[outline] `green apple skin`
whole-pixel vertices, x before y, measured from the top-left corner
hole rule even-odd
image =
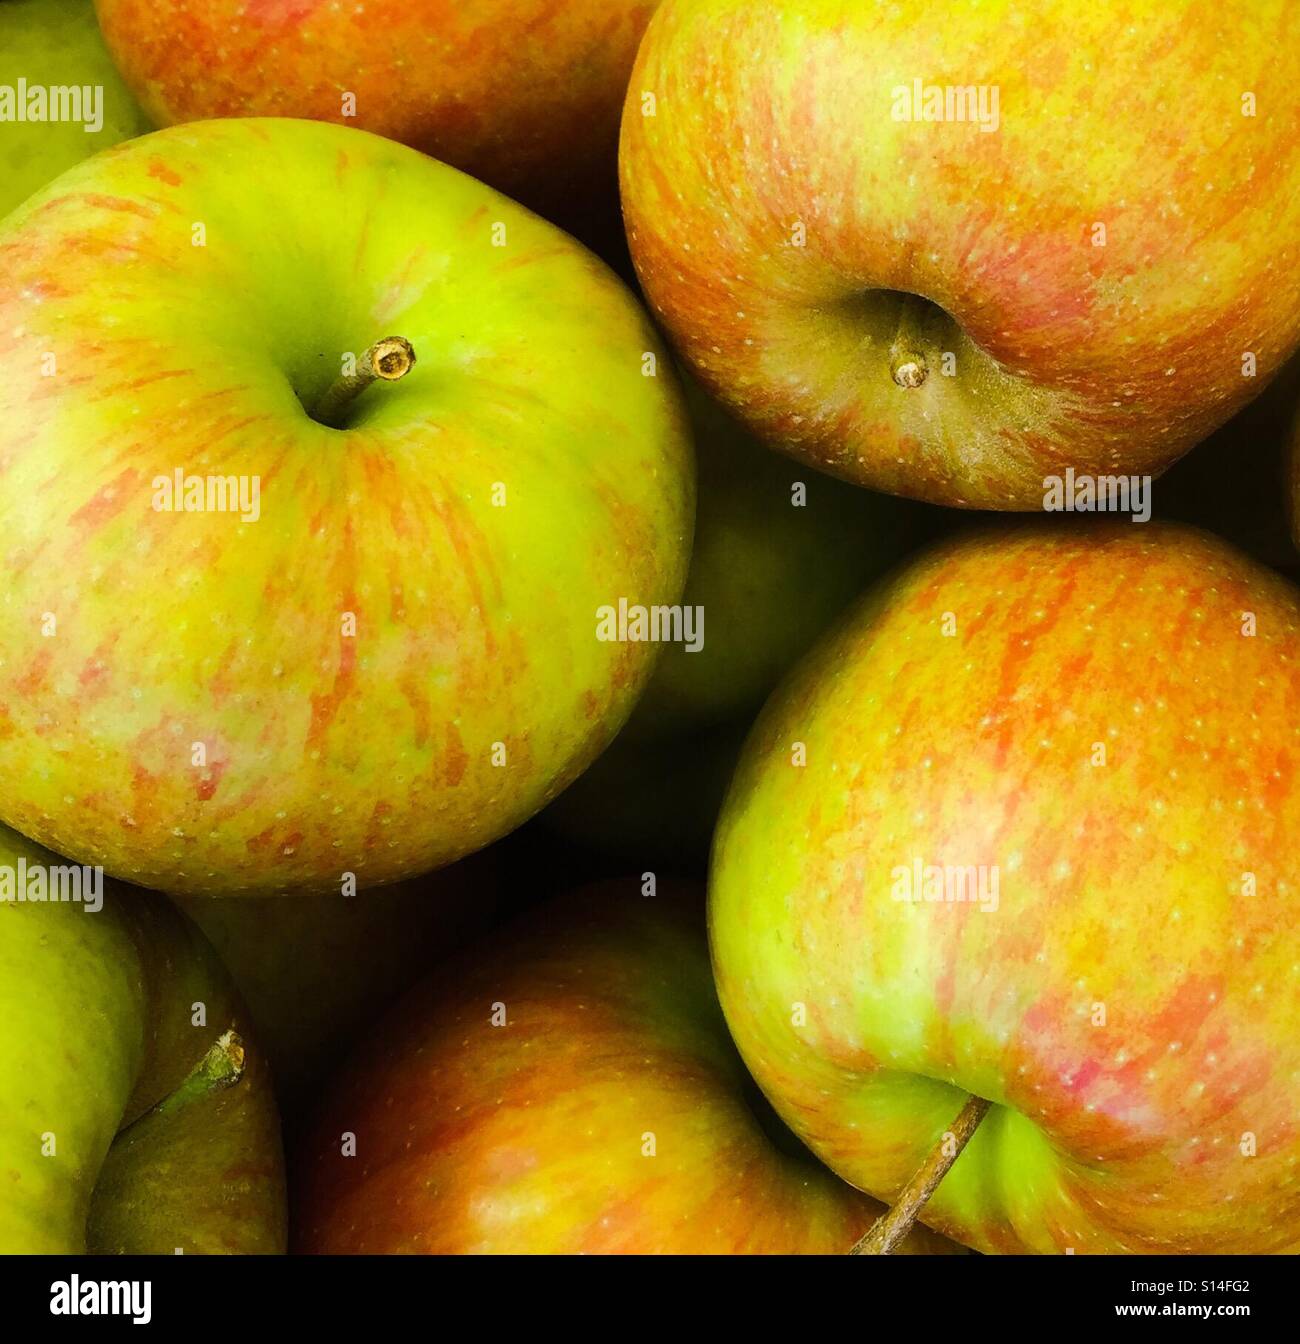
[[[595,200],[615,199],[619,116],[637,46],[658,0],[489,0],[450,4],[443,0],[409,0],[382,12],[329,0],[296,0],[290,5],[251,5],[245,0],[96,0],[107,41],[127,79],[160,126],[215,117],[301,117],[348,124],[400,141],[464,170],[544,213],[571,214]],[[354,94],[355,105],[344,110],[343,94]]]
[[[5,1196],[0,1202],[0,1253],[281,1253],[286,1246],[286,1207],[279,1123],[268,1066],[222,967],[199,931],[160,896],[107,883],[97,913],[77,903],[0,902],[0,1168],[5,1174]],[[245,1048],[243,1073],[233,1085],[163,1114],[149,1113],[173,1093],[226,1030],[237,1031]],[[0,864],[60,864],[64,861],[0,827]],[[194,1026],[197,1003],[205,1006],[206,1024]]]
[[[74,169],[11,215],[0,233],[0,552],[8,630],[0,673],[0,818],[36,840],[137,883],[187,895],[339,890],[346,871],[368,889],[446,864],[506,833],[554,797],[614,736],[649,676],[657,645],[597,639],[601,604],[676,602],[684,582],[693,522],[693,455],[675,378],[643,311],[605,266],[556,229],[455,170],[364,132],[308,122],[227,120],[177,127],[122,145]],[[404,381],[368,388],[337,430],[307,415],[352,354],[390,333],[409,338],[419,361]],[[177,471],[261,479],[260,514],[155,511],[154,482]]]
[[[1300,1252],[1300,930],[1293,877],[1300,859],[1300,596],[1293,585],[1205,533],[1168,524],[1037,525],[989,530],[939,546],[865,600],[804,662],[768,703],[741,758],[715,837],[709,896],[711,950],[722,1008],[745,1061],[783,1119],[835,1172],[877,1197],[892,1200],[972,1094],[994,1105],[921,1214],[931,1226],[983,1252]],[[998,865],[998,902],[911,902],[898,871],[923,865]]]
[[[102,39],[91,0],[5,0],[0,5],[0,83],[15,85],[21,76],[32,87],[92,86],[103,89],[103,123],[98,131],[88,131],[82,123],[0,121],[0,218],[70,167],[100,150],[147,132],[152,127],[115,68]]]
[[[296,897],[251,897],[224,900],[201,896],[173,898],[213,944],[246,1004],[269,1059],[285,1121],[296,1121],[320,1084],[337,1067],[353,1036],[434,965],[488,926],[499,907],[500,866],[493,847],[437,873],[351,896],[334,893]]]
[[[642,895],[639,881],[625,880],[581,890],[549,903],[407,999],[375,1032],[335,1087],[306,1146],[294,1220],[295,1249],[310,1253],[830,1253],[847,1250],[881,1210],[832,1176],[777,1126],[769,1131],[747,1095],[752,1088],[725,1030],[712,987],[698,890]],[[911,1254],[958,1250],[929,1232],[909,1239]],[[356,1135],[356,1157],[339,1153],[344,1132]],[[505,1026],[491,1024],[496,1005],[503,1005]]]
[[[878,489],[967,508],[1041,510],[1047,475],[1158,473],[1254,397],[1300,341],[1300,58],[1291,0],[1188,9],[1158,1],[1027,6],[1008,0],[956,7],[938,22],[930,7],[840,0],[666,0],[650,23],[629,87],[621,143],[622,192],[632,254],[650,304],[699,378],[772,445],[833,473]],[[995,134],[967,121],[903,120],[896,90],[980,86],[1000,100]],[[903,351],[922,357],[928,373],[919,386],[901,387],[892,375]],[[1245,354],[1256,356],[1256,377],[1243,376]]]

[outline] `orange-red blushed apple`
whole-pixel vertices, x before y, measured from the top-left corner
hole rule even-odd
[[[128,82],[159,126],[220,116],[287,116],[332,121],[379,133],[439,158],[538,208],[558,209],[615,180],[619,115],[637,46],[658,0],[410,0],[398,5],[342,4],[329,0],[250,4],[247,0],[95,0],[105,38]]]
[[[338,1081],[303,1152],[294,1220],[297,1249],[317,1253],[653,1253],[846,1253],[881,1208],[835,1178],[763,1112],[719,1015],[709,970],[698,892],[643,896],[639,883],[627,880],[581,891],[544,907],[411,995],[375,1029]],[[916,1228],[904,1250],[925,1255],[959,1250],[927,1230]]]
[[[834,1171],[877,1197],[891,1201],[971,1095],[994,1104],[921,1215],[931,1226],[983,1252],[1300,1252],[1300,597],[1295,586],[1204,533],[1165,524],[1040,525],[985,530],[935,549],[866,598],[771,697],[744,751],[715,836],[709,899],[712,953],[722,1007],[747,1066],[784,1119]]]
[[[1013,0],[935,6],[839,0],[666,0],[650,23],[628,91],[620,159],[630,247],[647,296],[681,353],[706,384],[775,446],[855,482],[936,502],[982,508],[1040,510],[1048,475],[1157,474],[1254,396],[1300,340],[1300,58],[1293,0],[1248,0],[1192,6],[1149,0],[1024,5]]]

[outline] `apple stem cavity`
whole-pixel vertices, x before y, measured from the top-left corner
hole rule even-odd
[[[901,303],[897,331],[890,349],[890,373],[895,384],[904,389],[917,389],[926,382],[928,375],[928,363],[922,350],[924,325],[933,305],[916,295],[904,294]]]
[[[329,428],[341,428],[347,410],[356,397],[375,381],[396,382],[404,378],[417,361],[411,342],[402,337],[386,337],[372,344],[357,363],[355,373],[342,375],[326,389],[311,411],[312,418]]]
[[[892,1206],[850,1250],[850,1254],[891,1254],[911,1229],[921,1211],[976,1130],[990,1107],[988,1099],[971,1096],[954,1121],[905,1186]]]

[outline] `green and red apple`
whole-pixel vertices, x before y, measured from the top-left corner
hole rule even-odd
[[[446,974],[415,991],[376,1029],[339,1079],[305,1148],[294,1220],[296,1249],[311,1253],[833,1253],[848,1250],[881,1210],[816,1163],[767,1112],[740,1063],[719,1013],[709,970],[698,892],[644,894],[635,880],[580,890],[543,907]],[[918,1228],[905,1248],[912,1253],[946,1253],[960,1249]]]
[[[0,1166],[5,1182],[0,1207],[0,1253],[273,1253],[283,1251],[287,1233],[280,1128],[268,1067],[224,971],[201,933],[158,895],[100,882],[6,829],[0,828]],[[48,900],[54,886],[81,899]]]
[[[288,1120],[296,1120],[322,1080],[334,1071],[355,1037],[401,993],[469,939],[486,929],[499,907],[500,867],[495,846],[440,872],[353,896],[334,893],[287,898],[271,896],[221,900],[203,896],[173,898],[213,944],[242,996],[270,1062],[280,1105]]]
[[[0,92],[0,218],[73,165],[102,149],[149,131],[151,125],[127,89],[105,49],[91,0],[4,0],[0,5],[0,83],[13,101],[7,109],[5,92]],[[80,119],[63,119],[62,95],[52,107],[50,90],[68,90],[68,112],[80,112]]]
[[[695,492],[689,432],[673,372],[642,309],[607,268],[572,239],[469,177],[376,135],[312,122],[225,120],[172,128],[118,147],[75,168],[8,217],[0,233],[0,578],[7,616],[0,670],[0,819],[46,845],[143,885],[188,895],[341,890],[350,873],[367,889],[442,866],[510,831],[562,790],[615,735],[650,675],[658,645],[598,639],[601,606],[674,604],[685,581]],[[356,391],[373,343],[391,335],[415,347],[405,378]]]
[[[993,1106],[921,1215],[933,1228],[987,1253],[1294,1253],[1300,1250],[1300,903],[1300,590],[1206,533],[1165,523],[985,530],[941,545],[866,597],[770,699],[742,755],[715,836],[709,898],[711,947],[721,1005],[746,1064],[783,1119],[831,1168],[859,1188],[890,1202],[972,1096]]]
[[[253,5],[240,0],[95,0],[106,39],[129,84],[160,126],[215,117],[278,116],[309,118],[352,125],[413,146],[549,213],[615,191],[619,117],[638,43],[659,0],[475,0],[472,5],[420,0],[381,9],[322,0],[297,0],[291,5]]]
[[[970,508],[1040,510],[1050,475],[1157,474],[1254,397],[1300,342],[1300,58],[1291,0],[1190,8],[1156,0],[1027,6],[1007,0],[953,7],[863,4],[858,0],[665,0],[651,21],[630,83],[621,142],[622,191],[631,251],[648,299],[693,371],[773,446],[844,478],[894,493]]]

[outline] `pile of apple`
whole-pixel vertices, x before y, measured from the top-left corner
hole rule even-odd
[[[1300,561],[1288,528],[1300,487],[1300,55],[1290,0],[880,6],[859,0],[414,0],[394,8],[322,0],[0,0],[0,1251],[1300,1253]],[[1051,510],[1053,483],[1122,479],[1152,508]],[[665,612],[658,639],[607,617]]]

